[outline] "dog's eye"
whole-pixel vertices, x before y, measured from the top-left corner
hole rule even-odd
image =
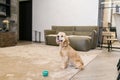
[[[59,38],[59,36],[56,37]]]
[[[60,36],[63,37],[63,35]]]

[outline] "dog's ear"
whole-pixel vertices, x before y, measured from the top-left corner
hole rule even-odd
[[[66,35],[65,40],[63,43],[63,46],[68,46],[70,43],[68,37]]]
[[[68,37],[66,35],[66,41],[69,46],[70,43]]]

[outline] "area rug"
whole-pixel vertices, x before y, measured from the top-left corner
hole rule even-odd
[[[50,46],[42,44],[37,44],[33,43],[35,44],[19,45],[11,47],[0,48],[0,80],[70,80],[71,76],[72,77],[80,70],[73,68],[75,67],[69,66],[67,66],[69,67],[63,70],[60,66],[61,64],[61,58],[58,51],[59,49],[59,47],[57,46]],[[91,51],[84,52],[78,51],[79,54],[83,60],[85,66],[93,60],[101,51],[102,50],[89,50]],[[48,77],[43,77],[42,75],[42,71],[47,70],[50,72],[49,73]]]

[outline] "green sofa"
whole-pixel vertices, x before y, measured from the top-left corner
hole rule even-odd
[[[65,32],[70,39],[71,46],[77,50],[81,50],[85,51],[87,50],[96,48],[98,40],[97,41],[98,37],[98,26],[53,26],[52,25],[51,30],[44,30],[45,43],[48,45],[53,45],[57,46],[59,44],[56,44],[56,36],[58,32]],[[81,46],[75,46],[75,44],[79,44]],[[82,48],[80,47],[84,47],[85,45],[85,48]],[[79,38],[79,42],[78,40]],[[75,38],[77,39],[74,39]],[[83,41],[84,40],[86,41]],[[86,44],[83,44],[84,43]],[[88,46],[90,47],[87,47]]]

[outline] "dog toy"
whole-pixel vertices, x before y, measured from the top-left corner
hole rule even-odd
[[[42,76],[47,77],[49,72],[47,71],[49,70],[45,70],[43,71],[42,72]]]

